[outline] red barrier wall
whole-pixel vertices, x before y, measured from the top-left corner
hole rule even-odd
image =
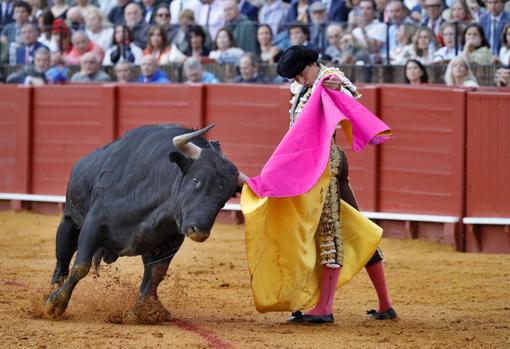
[[[1,86],[0,103],[0,192],[8,192],[27,193],[31,191],[30,184],[31,173],[30,162],[31,158],[30,149],[30,134],[31,106],[32,90],[28,88],[24,88],[12,86]],[[0,202],[0,208],[8,209],[12,206],[20,207],[19,203],[15,204],[7,202]]]
[[[379,210],[385,212],[394,212],[462,216],[464,209],[464,171],[465,91],[458,89],[436,88],[385,85],[380,90],[379,115],[393,130],[392,140],[381,145],[380,168],[380,187]]]
[[[33,129],[32,142],[33,156],[32,169],[33,173],[32,192],[38,194],[64,195],[71,168],[78,159],[96,148],[112,141],[114,137],[114,106],[115,88],[111,86],[73,85],[69,86],[46,86],[34,89],[33,104]]]
[[[259,174],[262,167],[270,156],[289,127],[290,92],[288,87],[247,85],[223,85],[207,85],[204,108],[206,125],[215,122],[216,126],[206,135],[210,139],[220,139],[223,151],[241,170],[249,176],[253,176]]]
[[[134,84],[130,85],[118,85],[118,129],[117,136],[121,136],[128,130],[145,124],[176,123],[190,127],[199,128],[203,126],[203,85],[197,85],[178,84],[172,85],[147,85]]]
[[[361,210],[368,211],[377,211],[377,162],[378,150],[377,146],[369,146],[360,152],[353,152],[342,131],[338,130],[336,134],[337,143],[341,146],[348,158],[349,164],[349,178],[359,206]],[[378,115],[378,86],[366,86],[359,89],[363,97],[359,101],[374,114]]]

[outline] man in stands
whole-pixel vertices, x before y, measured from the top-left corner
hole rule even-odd
[[[480,17],[480,23],[484,31],[486,39],[488,40],[491,48],[491,50],[494,56],[498,56],[501,46],[501,34],[506,24],[510,22],[510,13],[503,10],[505,5],[503,0],[488,0],[484,3],[486,3],[487,12]]]
[[[6,25],[3,29],[1,33],[1,40],[7,45],[14,42],[18,44],[21,43],[21,29],[24,24],[28,23],[29,19],[32,9],[28,3],[24,1],[15,1],[13,7],[13,13],[14,21]]]
[[[189,57],[185,62],[183,66],[184,72],[187,82],[192,83],[218,83],[219,81],[214,74],[203,70],[203,66],[198,59],[194,57]]]
[[[116,81],[119,83],[125,83],[134,82],[134,77],[133,79],[134,74],[133,67],[131,63],[126,61],[122,61],[124,62],[117,63],[114,68],[114,72],[116,77]]]
[[[158,64],[154,56],[149,55],[142,58],[141,69],[141,75],[138,82],[142,83],[161,84],[170,83],[170,81],[164,72],[158,68]]]
[[[442,0],[424,0],[423,6],[427,15],[425,17],[420,24],[421,26],[425,26],[432,30],[436,36],[440,33],[441,26],[446,20],[442,17],[443,5]]]
[[[16,53],[16,64],[33,64],[34,60],[35,53],[40,47],[48,49],[48,48],[37,40],[39,35],[39,30],[36,24],[27,23],[23,25],[21,32],[22,40],[21,46],[17,48]]]
[[[99,56],[94,52],[86,52],[80,59],[80,71],[76,73],[71,77],[70,81],[74,83],[87,83],[108,82],[112,80],[109,75],[100,69],[101,63]]]
[[[240,75],[235,77],[232,82],[235,83],[244,83],[261,84],[265,84],[269,83],[268,79],[264,75],[259,73],[258,68],[259,68],[257,56],[253,52],[249,52],[243,54],[240,59],[240,63],[239,67],[240,71]]]
[[[255,52],[256,48],[256,28],[255,23],[250,20],[244,15],[240,13],[236,0],[224,0],[223,2],[225,22],[225,27],[233,33],[237,46],[246,52]]]
[[[141,48],[145,49],[147,43],[148,37],[149,25],[146,24],[143,19],[143,15],[140,6],[134,3],[130,3],[125,7],[124,16],[124,20],[127,27],[132,31],[135,44]]]
[[[23,66],[20,70],[13,73],[7,77],[7,83],[16,84],[33,85],[37,86],[44,85],[47,80],[46,73],[50,67],[50,54],[49,50],[45,47],[41,47],[36,50],[34,57],[34,65],[27,65]]]

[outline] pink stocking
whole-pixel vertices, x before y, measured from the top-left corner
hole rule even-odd
[[[305,314],[314,316],[321,315],[327,315],[332,314],[334,298],[335,293],[341,268],[330,268],[326,266],[322,266],[322,274],[321,291],[319,300],[316,306]]]
[[[384,267],[384,263],[381,261],[373,265],[366,267],[366,269],[372,282],[377,294],[379,303],[379,307],[378,312],[383,312],[392,307],[391,300],[388,292],[385,278]]]

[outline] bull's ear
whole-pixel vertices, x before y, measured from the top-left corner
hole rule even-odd
[[[210,141],[209,142],[210,146],[219,153],[222,153],[221,146],[220,147],[220,142],[216,140],[212,140]]]
[[[190,164],[192,160],[183,155],[182,153],[173,151],[169,155],[169,160],[177,165],[181,170],[184,173]]]

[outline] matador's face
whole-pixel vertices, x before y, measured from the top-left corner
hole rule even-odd
[[[306,66],[304,70],[294,78],[295,81],[304,86],[309,87],[313,86],[314,83],[318,76],[320,68],[315,64],[317,63],[310,63],[310,64]]]

